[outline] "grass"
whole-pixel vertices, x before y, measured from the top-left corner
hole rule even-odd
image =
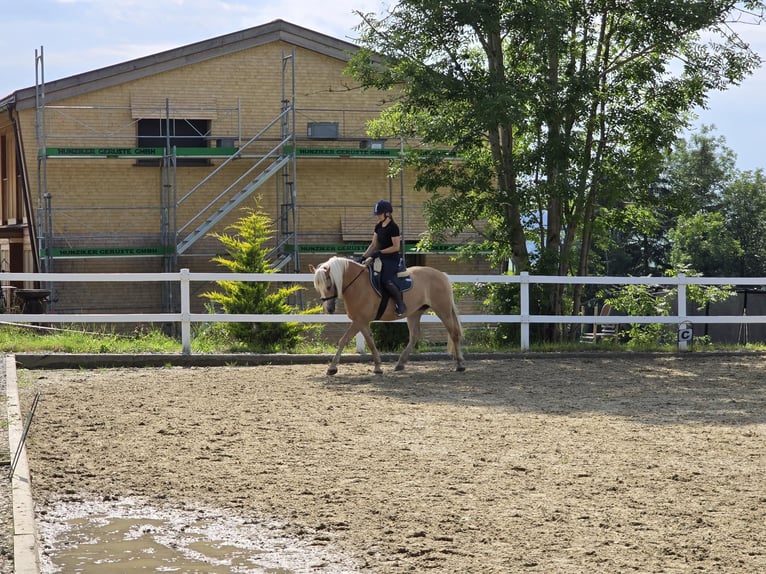
[[[181,351],[181,343],[157,330],[128,334],[122,334],[104,329],[90,330],[76,327],[68,328],[47,328],[28,326],[5,325],[0,327],[0,351],[8,353],[36,352],[102,354],[113,353],[117,354],[146,353],[176,353]]]
[[[164,333],[162,329],[152,325],[141,327],[130,333],[119,333],[104,326],[40,327],[17,325],[0,325],[0,353],[69,353],[92,354],[138,354],[143,353],[180,354],[182,350],[180,338]],[[195,325],[192,334],[192,354],[228,354],[262,352],[256,349],[248,348],[240,342],[231,339],[219,323]],[[603,343],[533,343],[530,350],[538,352],[560,352],[595,351],[608,353],[616,351],[655,352],[677,352],[677,346],[672,344],[633,346],[610,341]],[[501,345],[491,342],[481,331],[468,329],[463,348],[466,353],[497,352],[520,352],[518,344]],[[316,336],[306,340],[296,348],[282,351],[297,354],[318,354],[335,353],[336,343],[323,340],[320,331]],[[766,347],[763,343],[742,345],[711,344],[702,341],[691,346],[694,351],[765,351]],[[446,344],[420,341],[416,352],[446,352]],[[381,348],[382,352],[399,352],[403,347],[403,343],[391,347]],[[353,351],[357,343],[352,339],[346,350]]]
[[[0,325],[0,352],[9,353],[70,353],[93,354],[136,354],[143,353],[178,354],[182,352],[180,337],[165,333],[160,327],[150,325],[141,327],[130,333],[121,333],[103,326],[40,327],[21,325]],[[258,351],[228,337],[226,330],[221,328],[222,323],[206,325],[195,325],[192,334],[192,354],[214,353],[249,353]],[[293,353],[316,353],[335,352],[335,347],[317,340],[308,341],[289,351]]]

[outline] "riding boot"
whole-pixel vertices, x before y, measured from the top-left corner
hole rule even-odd
[[[405,304],[404,304],[402,292],[394,282],[389,280],[385,285],[386,289],[394,301],[395,303],[395,311],[398,316],[402,316],[406,315],[407,311]]]

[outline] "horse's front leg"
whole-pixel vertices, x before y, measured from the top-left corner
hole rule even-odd
[[[332,361],[327,370],[327,375],[335,375],[338,371],[337,367],[343,350],[354,336],[359,332],[361,332],[367,344],[371,351],[374,363],[374,371],[377,375],[382,373],[381,364],[381,357],[375,345],[369,325],[361,325],[353,322],[344,333],[340,339],[336,353]]]
[[[407,321],[409,334],[409,340],[407,345],[400,356],[395,367],[395,371],[403,370],[409,358],[411,352],[420,337],[420,319],[423,312],[417,312],[407,317]]]
[[[377,348],[374,342],[370,326],[368,325],[362,328],[361,332],[367,345],[371,352],[374,363],[374,373],[378,374],[382,374],[381,363],[381,357]]]
[[[343,350],[351,339],[353,337],[361,330],[360,326],[353,322],[351,324],[343,334],[339,341],[338,348],[327,370],[327,375],[335,375],[337,372],[337,367]]]

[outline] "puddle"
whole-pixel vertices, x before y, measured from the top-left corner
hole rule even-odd
[[[41,552],[41,574],[102,574],[136,572],[165,572],[219,574],[301,574],[306,572],[328,574],[346,574],[360,571],[353,561],[315,542],[285,536],[278,525],[232,518],[210,509],[194,510],[164,509],[150,506],[136,499],[124,499],[119,501],[99,502],[93,501],[59,502],[38,514],[37,523]]]

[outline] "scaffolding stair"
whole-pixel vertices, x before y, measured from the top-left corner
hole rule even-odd
[[[293,239],[293,235],[289,235],[277,244],[275,248],[273,249],[266,255],[266,259],[272,262],[272,267],[274,271],[280,271],[288,264],[293,261],[293,256],[284,250],[289,241]]]
[[[292,159],[290,155],[283,155],[278,157],[241,190],[225,200],[225,203],[220,207],[200,225],[181,240],[176,247],[176,253],[181,254],[188,250],[196,241],[203,237],[222,219],[245,200],[256,190],[273,176]]]
[[[280,254],[272,265],[272,269],[275,271],[280,271],[290,263],[294,260],[291,254]]]

